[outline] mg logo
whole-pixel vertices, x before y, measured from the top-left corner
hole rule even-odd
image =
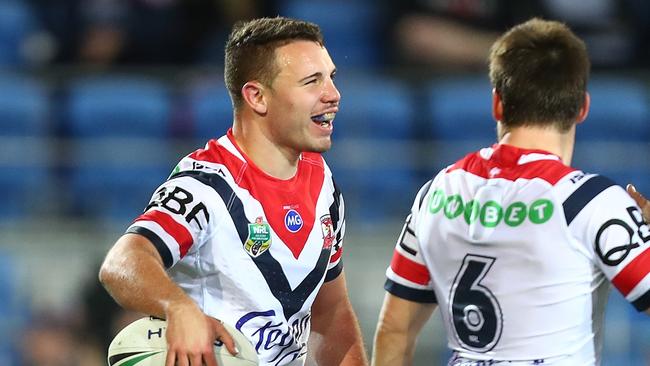
[[[284,220],[285,226],[290,232],[294,233],[298,231],[302,228],[303,224],[303,220],[298,212],[292,209],[286,213]]]

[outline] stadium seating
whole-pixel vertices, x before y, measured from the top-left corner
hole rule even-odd
[[[415,135],[413,98],[406,83],[391,78],[372,76],[347,77],[337,84],[342,97],[339,113],[334,122],[334,132],[333,147],[326,157],[343,192],[350,217],[355,217],[367,223],[398,217],[404,218],[410,206],[408,197],[413,196],[421,182],[417,181],[418,156],[417,152],[418,144],[411,142]]]
[[[316,22],[321,27],[325,40],[326,47],[338,68],[355,68],[380,66],[382,61],[379,45],[380,24],[382,11],[380,3],[361,0],[314,0],[310,1],[296,0],[283,0],[279,2],[280,15]]]
[[[191,131],[188,135],[202,143],[212,138],[217,138],[223,135],[232,124],[233,119],[232,106],[229,94],[223,82],[223,78],[219,76],[190,82],[186,87],[184,102],[186,106],[189,123],[188,129]]]
[[[70,84],[65,115],[69,131],[74,140],[70,157],[72,161],[70,175],[71,209],[74,213],[87,217],[117,222],[126,222],[136,216],[146,205],[154,190],[169,174],[177,160],[169,139],[172,114],[172,104],[167,86],[156,81],[137,77],[115,76],[109,78],[91,78],[78,80]]]
[[[425,91],[426,107],[425,111],[428,139],[434,143],[430,146],[428,163],[432,171],[437,171],[461,158],[467,153],[492,144],[496,142],[496,125],[491,112],[491,92],[492,88],[487,77],[482,76],[466,76],[445,78],[434,80],[427,85]]]
[[[603,334],[603,365],[646,365],[648,360],[650,360],[650,349],[647,348],[647,342],[650,337],[650,320],[646,314],[638,313],[631,304],[624,299],[618,291],[612,291],[608,300],[605,321],[605,330]]]
[[[650,143],[650,107],[646,85],[639,80],[620,77],[601,77],[595,76],[588,86],[591,97],[591,108],[587,119],[576,128],[576,144],[573,165],[588,172],[596,172],[606,175],[622,185],[632,181],[643,191],[650,189]]]
[[[46,211],[52,198],[52,168],[54,154],[52,142],[48,134],[52,132],[49,98],[47,88],[34,80],[15,75],[2,74],[0,78],[0,171],[0,189],[3,199],[0,209],[0,219],[16,219],[25,218],[33,214]]]
[[[16,257],[6,250],[0,250],[0,300],[0,313],[3,314],[0,318],[0,364],[5,365],[19,365],[20,343],[21,339],[15,335],[19,334],[27,322],[30,315],[29,297],[18,272],[18,267],[16,261]]]
[[[32,36],[38,31],[39,25],[34,13],[30,7],[29,2],[21,0],[4,0],[0,2],[0,65],[7,67],[17,67],[24,66],[29,60],[29,56],[26,52],[29,39]]]
[[[69,101],[67,113],[72,134],[77,137],[86,137],[91,138],[115,136],[164,138],[168,136],[171,113],[171,96],[165,86],[156,81],[139,77],[125,76],[113,76],[104,78],[90,78],[78,80],[71,83],[69,87]]]
[[[578,125],[577,136],[578,141],[595,140],[603,140],[642,141],[646,142],[650,140],[650,111],[649,96],[645,84],[641,80],[621,77],[602,77],[594,76],[589,83],[588,88],[591,98],[591,105],[589,114],[583,125]]]

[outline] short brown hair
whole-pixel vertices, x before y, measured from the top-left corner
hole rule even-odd
[[[501,98],[503,105],[503,114],[502,123],[506,129],[514,127],[535,125],[540,126],[555,126],[560,132],[566,132],[574,124],[584,102],[589,74],[590,64],[585,44],[563,23],[535,18],[511,28],[493,44],[490,55],[490,78],[493,86]]]
[[[279,71],[275,59],[275,49],[296,40],[303,40],[312,41],[324,45],[323,37],[320,29],[315,23],[281,17],[261,18],[243,22],[237,22],[234,26],[226,44],[224,77],[226,86],[230,94],[234,108],[240,107],[242,100],[241,89],[246,82],[253,80],[258,80],[265,85],[270,85]]]

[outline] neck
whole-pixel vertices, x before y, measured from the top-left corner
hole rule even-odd
[[[500,144],[506,144],[525,149],[532,149],[548,151],[560,157],[562,161],[565,165],[570,165],[572,158],[575,140],[575,125],[568,131],[563,133],[559,132],[553,128],[529,127],[518,127],[504,132],[499,141]]]
[[[255,165],[267,174],[278,179],[290,179],[296,174],[300,157],[300,152],[284,148],[273,140],[269,133],[260,127],[264,125],[264,121],[239,115],[236,112],[232,130],[235,141],[239,147]]]

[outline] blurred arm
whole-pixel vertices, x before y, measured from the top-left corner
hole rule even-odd
[[[335,279],[322,285],[312,307],[311,331],[316,333],[314,339],[320,339],[316,342],[310,342],[312,356],[319,365],[341,365],[346,366],[367,365],[368,363],[358,322],[348,296],[345,280],[343,272]]]
[[[395,30],[398,41],[403,53],[408,59],[444,68],[458,68],[463,69],[484,68],[486,64],[486,59],[492,45],[499,35],[493,32],[471,27],[439,17],[415,14],[407,16],[399,21]]]
[[[372,361],[372,366],[391,366],[412,365],[416,340],[423,326],[436,308],[437,304],[429,303],[420,303],[402,299],[387,292],[384,300],[377,327],[374,342]]]

